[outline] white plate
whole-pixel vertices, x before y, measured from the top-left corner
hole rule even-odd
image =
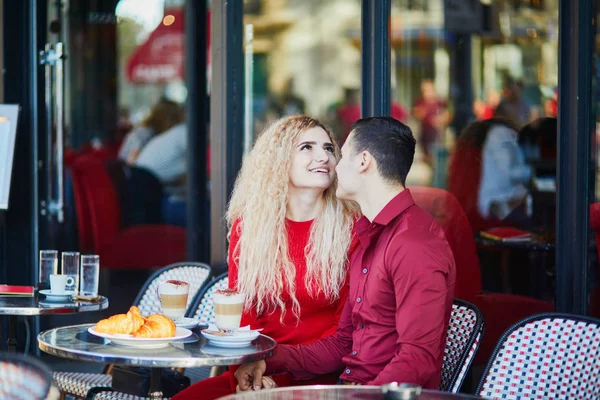
[[[93,326],[88,328],[88,332],[93,335],[108,339],[113,343],[117,345],[141,348],[158,348],[168,346],[170,342],[190,336],[193,333],[187,329],[179,327],[176,328],[176,332],[174,337],[164,338],[136,338],[131,335],[120,334],[112,335],[95,331]]]
[[[210,333],[205,330],[202,330],[201,333],[207,340],[208,338],[210,344],[219,347],[240,348],[249,346],[253,340],[257,338],[261,334],[257,331],[243,330],[237,330],[234,334],[225,336],[215,335]]]
[[[199,321],[200,320],[185,317],[175,322],[176,326],[179,327],[188,329],[192,329],[198,325]]]
[[[74,291],[65,291],[64,293],[60,294],[54,293],[50,290],[45,289],[47,290],[40,290],[39,293],[45,296],[48,301],[64,301],[75,294]]]

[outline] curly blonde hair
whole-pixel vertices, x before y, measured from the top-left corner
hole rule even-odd
[[[334,146],[335,160],[340,160],[340,150],[330,129],[315,119],[305,116],[290,116],[276,121],[259,136],[252,150],[245,158],[235,184],[226,215],[230,237],[233,224],[237,220],[239,240],[233,254],[238,266],[238,290],[247,295],[247,307],[253,307],[259,315],[280,309],[283,317],[286,309],[281,295],[286,289],[292,301],[292,310],[296,317],[300,317],[300,305],[295,295],[296,291],[295,283],[296,271],[288,252],[287,231],[285,226],[290,171],[293,159],[293,151],[298,135],[312,128],[319,127],[326,132]],[[340,290],[345,281],[347,257],[352,238],[351,230],[358,211],[355,204],[336,199],[337,176],[332,185],[323,192],[318,213],[311,227],[309,244],[305,250],[307,270],[304,282],[311,296],[322,294],[332,301],[338,299]]]

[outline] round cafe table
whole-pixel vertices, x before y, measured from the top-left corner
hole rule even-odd
[[[8,316],[7,348],[9,352],[15,352],[17,345],[16,332],[17,316],[59,315],[72,314],[76,313],[98,311],[107,309],[109,305],[108,299],[104,296],[100,296],[100,300],[94,302],[78,301],[69,301],[63,302],[47,301],[45,297],[37,294],[33,297],[25,297],[8,295],[4,296],[0,296],[0,315]]]
[[[333,386],[325,385],[320,385],[316,386],[290,387],[252,392],[246,392],[222,397],[220,400],[319,400],[384,400],[382,389],[378,386],[349,386],[337,385]],[[480,399],[482,398],[470,395],[448,393],[431,390],[422,390],[421,394],[413,399],[424,400],[459,400]],[[396,397],[400,399],[403,397]]]
[[[165,347],[149,349],[115,345],[106,339],[90,334],[87,329],[94,324],[84,324],[57,328],[45,331],[38,335],[38,345],[41,350],[52,355],[73,360],[123,365],[129,365],[151,368],[150,387],[149,398],[158,399],[163,398],[160,386],[161,368],[193,368],[211,366],[225,366],[235,364],[240,364],[270,357],[276,345],[276,341],[266,335],[261,335],[253,341],[250,346],[238,349],[228,348],[221,348],[209,345],[207,340],[196,330],[192,330],[192,336],[172,342]]]

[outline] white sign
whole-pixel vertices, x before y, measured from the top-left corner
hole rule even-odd
[[[0,209],[8,209],[9,196],[13,162],[19,106],[15,105],[0,104]]]

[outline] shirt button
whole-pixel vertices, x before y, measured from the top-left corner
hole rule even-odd
[[[359,298],[361,297],[357,298],[357,302],[360,303],[361,302],[361,298]]]
[[[362,323],[360,323],[359,326],[360,329],[363,329],[364,328],[364,324]]]
[[[346,369],[345,372],[346,374],[350,374],[351,370],[350,369]]]
[[[365,274],[369,271],[367,270],[369,269],[365,268],[361,271]]]
[[[353,351],[352,354],[354,356],[358,355],[357,354],[357,351]]]

